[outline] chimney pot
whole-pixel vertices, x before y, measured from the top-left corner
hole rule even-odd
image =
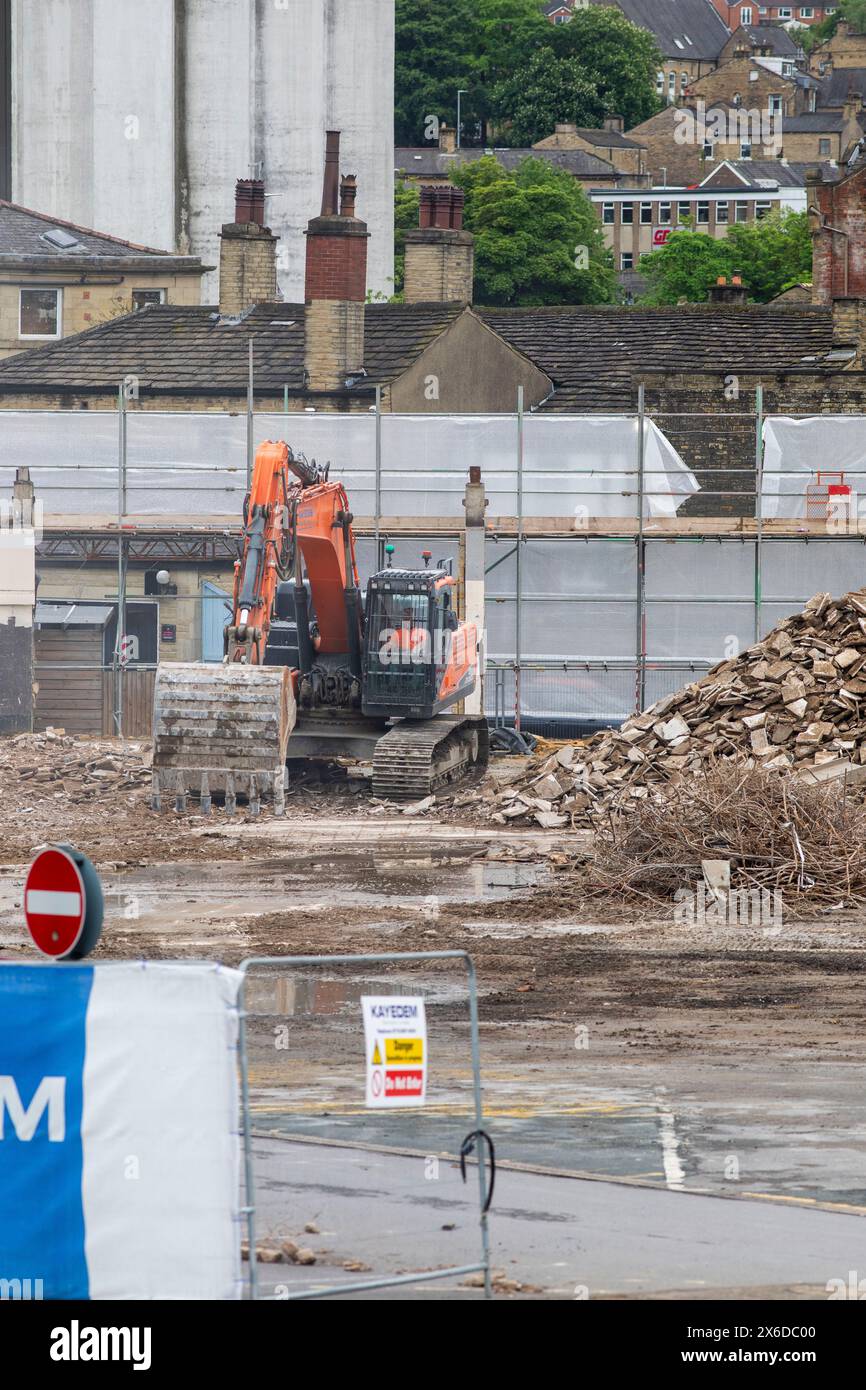
[[[355,218],[355,207],[357,191],[357,180],[355,175],[347,175],[342,179],[340,187],[340,217]]]
[[[442,186],[434,188],[434,220],[433,225],[438,228],[448,228],[451,223],[451,188],[447,186]]]
[[[419,214],[419,226],[423,228],[432,227],[434,223],[434,200],[435,188],[431,185],[422,185],[420,191]]]
[[[451,192],[451,225],[454,230],[462,230],[463,226],[463,222],[465,195],[462,189],[454,188]]]
[[[264,181],[256,179],[238,179],[236,183],[235,198],[235,223],[241,225],[253,223],[260,226],[264,226],[264,204],[265,196]]]
[[[326,145],[322,203],[321,216],[336,216],[338,212],[340,131],[327,131],[326,136]]]

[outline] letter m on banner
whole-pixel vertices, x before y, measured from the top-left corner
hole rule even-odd
[[[48,1141],[62,1143],[65,1138],[65,1076],[47,1076],[42,1078],[29,1104],[26,1108],[22,1100],[14,1077],[0,1075],[0,1140],[5,1139],[5,1119],[7,1112],[16,1136],[21,1141],[32,1141],[40,1120],[47,1109],[48,1117]]]

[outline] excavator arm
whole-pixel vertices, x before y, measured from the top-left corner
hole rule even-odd
[[[302,654],[349,652],[351,645],[345,601],[346,590],[358,590],[358,580],[348,500],[342,484],[328,481],[327,470],[294,455],[284,442],[266,442],[257,451],[249,495],[245,503],[241,556],[235,565],[232,621],[225,630],[225,648],[228,661],[263,666],[279,583],[292,581],[306,620],[300,638]],[[307,572],[317,627],[315,646],[307,630],[310,618],[301,566],[302,560]]]

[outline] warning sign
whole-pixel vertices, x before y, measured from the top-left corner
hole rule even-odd
[[[363,1013],[366,1057],[366,1107],[388,1108],[423,1105],[426,1094],[427,1041],[424,998],[402,996],[364,996],[361,1000]]]

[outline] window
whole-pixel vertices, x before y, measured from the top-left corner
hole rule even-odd
[[[744,160],[752,159],[752,147],[750,141],[743,141],[740,145],[740,158]]]
[[[623,252],[621,255],[621,270],[631,270],[633,267],[633,253]]]
[[[18,337],[23,338],[58,338],[62,336],[62,289],[26,289],[22,288],[19,292],[19,328]]]
[[[672,71],[668,76],[668,90],[669,100],[674,98],[676,94],[676,73]]]
[[[789,7],[780,7],[778,13],[780,19],[792,19],[792,9]]]
[[[716,205],[716,224],[728,224],[729,220],[729,204],[726,202],[718,202]]]
[[[680,222],[687,218],[691,218],[692,214],[692,205],[689,201],[678,202],[678,218]]]
[[[831,142],[829,138],[819,138],[818,145],[818,150],[819,156],[824,156],[829,157],[831,152]]]
[[[672,219],[671,210],[672,206],[670,202],[660,202],[658,206],[658,220],[660,225],[670,225]]]
[[[794,70],[793,63],[785,60],[782,65],[782,75],[786,77],[792,77],[794,74]]]
[[[757,202],[755,206],[755,217],[760,220],[768,215],[771,210],[771,206],[770,202]]]
[[[602,206],[602,222],[606,225],[612,225],[615,220],[614,204],[611,202],[604,202]]]
[[[748,219],[748,202],[737,202],[735,205],[735,221],[738,223],[745,223]]]
[[[706,140],[703,145],[703,158],[712,158],[713,154],[713,144],[711,140]]]
[[[621,223],[628,225],[633,223],[633,204],[624,202],[621,206]]]
[[[687,72],[683,71],[680,75],[681,83],[681,91],[685,91],[689,81],[689,76]]]
[[[134,289],[132,292],[132,305],[134,312],[152,305],[157,305],[165,303],[165,289]]]
[[[770,114],[781,114],[783,107],[783,100],[781,95],[770,94],[768,108]]]
[[[813,7],[800,7],[799,12],[800,18],[805,19],[812,19],[814,16],[814,11]]]
[[[709,202],[703,201],[697,202],[697,215],[696,220],[698,224],[709,224]]]
[[[743,6],[740,11],[740,23],[743,25],[752,25],[752,9],[749,7]]]
[[[656,91],[659,96],[663,95],[664,85],[664,74],[662,70],[657,73],[656,84]]]
[[[640,203],[640,223],[643,225],[647,225],[652,223],[652,203]]]

